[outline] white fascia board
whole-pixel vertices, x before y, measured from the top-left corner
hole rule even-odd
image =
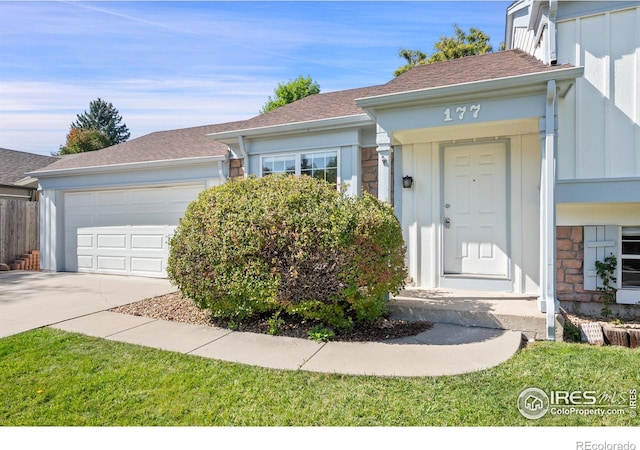
[[[207,136],[219,141],[223,142],[230,139],[234,140],[240,136],[247,137],[262,137],[310,131],[316,131],[331,130],[356,126],[369,125],[375,125],[375,122],[366,114],[353,115],[308,121],[288,123],[277,125],[253,128],[242,129],[230,131],[206,134]]]
[[[14,185],[17,186],[31,188],[37,188],[37,180],[36,178],[27,176],[15,182]]]
[[[61,169],[53,170],[45,170],[29,172],[25,175],[40,179],[40,178],[57,177],[69,175],[77,175],[97,173],[114,172],[168,168],[203,164],[226,160],[228,155],[222,155],[218,156],[211,156],[163,160],[126,163]]]
[[[438,102],[444,98],[456,96],[482,93],[486,92],[497,91],[500,96],[512,95],[521,92],[529,91],[537,85],[546,92],[546,83],[550,80],[572,80],[582,77],[584,71],[584,67],[575,67],[544,72],[465,83],[451,85],[440,87],[422,89],[356,99],[356,105],[362,108],[392,107],[414,103],[426,104]]]

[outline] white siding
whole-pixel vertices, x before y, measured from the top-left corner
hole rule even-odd
[[[584,76],[560,103],[559,110],[560,133],[559,138],[558,174],[560,179],[619,178],[640,176],[640,107],[638,90],[640,65],[640,8],[637,7],[563,21],[558,24],[558,64],[568,63],[585,68]]]

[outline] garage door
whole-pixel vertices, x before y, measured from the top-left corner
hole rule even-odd
[[[162,277],[166,277],[166,261],[168,253],[168,239],[188,205],[204,189],[204,185],[183,185],[181,186],[131,189],[125,190],[108,190],[66,193],[64,202],[65,238],[65,270],[72,271]]]

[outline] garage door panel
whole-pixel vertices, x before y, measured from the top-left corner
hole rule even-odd
[[[98,206],[108,206],[113,205],[120,206],[128,204],[127,199],[128,191],[104,191],[96,193],[96,197],[95,201]]]
[[[131,272],[135,274],[136,273],[152,273],[160,275],[162,274],[164,269],[163,264],[162,258],[150,258],[132,257],[130,261],[131,261]]]
[[[184,210],[179,211],[151,211],[132,213],[130,216],[130,225],[147,225],[150,223],[160,223],[173,224],[177,223],[180,217],[184,214]]]
[[[77,259],[77,269],[95,270],[94,258],[92,256],[84,255],[79,255]]]
[[[97,250],[108,249],[127,249],[127,238],[126,234],[105,234],[97,233]]]
[[[131,234],[131,249],[134,250],[163,250],[165,241],[165,236],[161,234],[149,235]]]
[[[97,270],[108,271],[115,271],[125,273],[127,272],[126,268],[127,256],[109,256],[97,255]]]
[[[93,235],[89,234],[78,234],[77,237],[77,247],[80,248],[89,248],[93,247]]]
[[[68,193],[65,197],[65,204],[67,208],[70,207],[74,208],[83,207],[93,207],[93,193]]]

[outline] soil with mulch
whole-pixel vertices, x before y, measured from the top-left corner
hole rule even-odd
[[[111,311],[120,313],[192,324],[228,328],[228,323],[210,318],[209,312],[199,309],[189,298],[183,298],[179,292],[154,297],[111,309]],[[330,340],[355,342],[372,341],[381,341],[412,336],[419,334],[431,328],[433,323],[425,321],[408,321],[385,318],[381,318],[374,322],[355,324],[351,330],[347,331],[335,330],[335,336]],[[308,339],[308,333],[318,322],[304,321],[294,316],[282,315],[278,316],[285,321],[279,328],[277,335]],[[269,320],[272,315],[261,315],[253,318],[237,325],[234,330],[238,331],[268,334],[270,329]]]

